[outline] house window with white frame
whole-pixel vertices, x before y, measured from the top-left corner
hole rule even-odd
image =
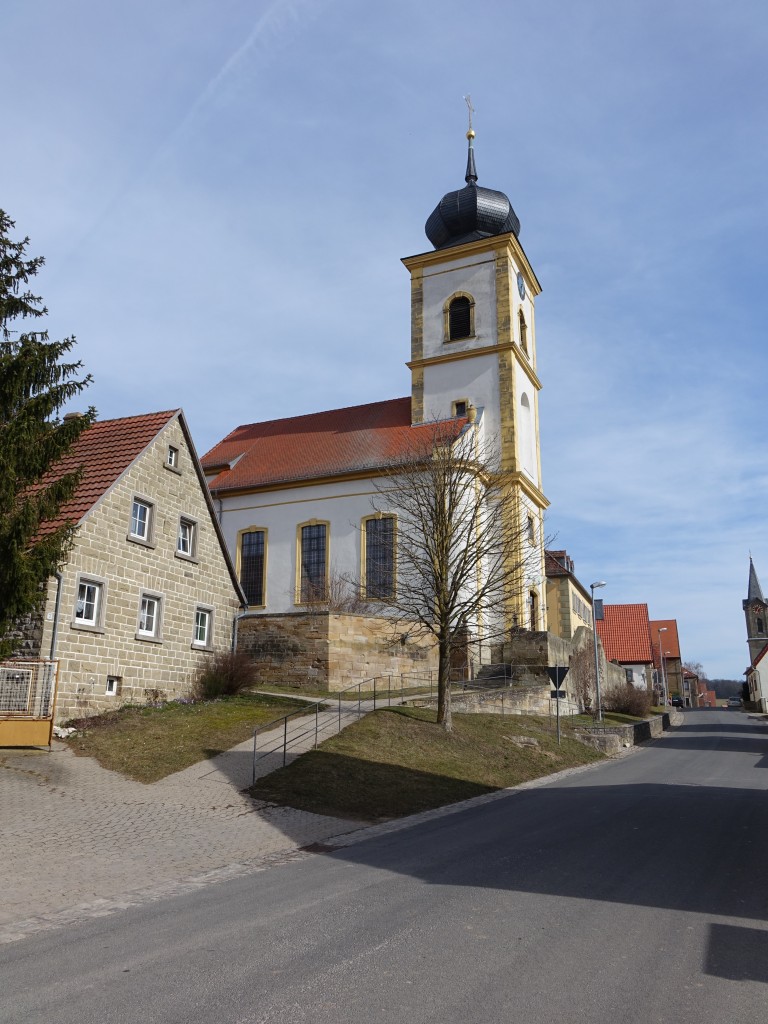
[[[79,579],[73,624],[79,627],[96,628],[100,626],[103,600],[103,583],[99,581],[85,578]]]
[[[140,602],[137,637],[144,639],[152,639],[159,640],[161,636],[162,606],[162,598],[158,595],[143,593]]]
[[[193,646],[198,647],[210,648],[212,641],[212,623],[213,619],[212,610],[209,608],[198,606],[195,611]]]
[[[142,498],[134,497],[132,507],[129,539],[147,544],[151,543],[154,509],[152,503]]]
[[[179,453],[178,448],[169,444],[167,453],[166,464],[170,469],[178,469]]]
[[[176,552],[179,556],[190,559],[194,559],[196,555],[197,537],[197,525],[195,521],[189,518],[182,516],[179,521]]]

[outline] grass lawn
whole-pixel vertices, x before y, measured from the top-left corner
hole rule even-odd
[[[546,718],[453,713],[454,732],[448,735],[436,723],[435,711],[415,708],[394,708],[375,711],[287,766],[258,781],[249,792],[259,799],[327,815],[372,821],[393,818],[448,804],[604,758],[599,752],[569,737],[565,726],[560,747]],[[528,737],[537,743],[521,746],[514,740]]]
[[[207,758],[212,757],[251,737],[254,729],[301,707],[299,701],[253,695],[244,695],[193,704],[169,703],[155,707],[127,706],[110,713],[71,723],[81,730],[66,741],[77,754],[92,756],[105,768],[120,772],[137,781],[150,783]]]
[[[618,712],[603,712],[602,717],[602,724],[607,726],[632,724],[645,720],[641,717],[635,716]],[[569,722],[579,726],[598,727],[600,723],[590,714],[580,714],[569,718]]]

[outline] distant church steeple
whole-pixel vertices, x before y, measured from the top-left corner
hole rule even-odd
[[[768,605],[764,598],[751,555],[750,561],[747,599],[741,603],[745,614],[747,630],[747,639],[750,655],[750,661],[753,665],[755,660],[768,642]]]

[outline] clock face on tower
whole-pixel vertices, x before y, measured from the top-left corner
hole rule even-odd
[[[520,298],[522,301],[525,297],[526,291],[525,282],[521,272],[518,272],[517,277],[517,285]]]

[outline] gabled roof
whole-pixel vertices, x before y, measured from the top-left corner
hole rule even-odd
[[[587,600],[590,608],[592,603],[591,592],[576,578],[574,562],[568,555],[566,550],[547,550],[545,552],[545,576],[549,579],[567,578]]]
[[[83,432],[67,454],[47,474],[44,483],[82,467],[83,474],[75,496],[61,508],[58,516],[43,525],[41,533],[48,533],[67,522],[79,522],[106,493],[171,420],[179,414],[180,409],[143,415],[95,422]]]
[[[604,604],[604,619],[596,622],[598,633],[608,660],[622,663],[645,664],[653,662],[650,627],[647,604]]]
[[[657,662],[659,658],[659,641],[661,636],[661,647],[665,656],[678,659],[681,657],[679,639],[676,619],[669,620],[650,620],[651,639],[654,658]],[[666,632],[662,634],[659,633],[660,628],[664,628]]]
[[[545,550],[545,573],[547,577],[558,577],[571,575],[573,572],[573,562],[568,556],[566,550]]]
[[[411,425],[411,398],[402,398],[334,410],[240,426],[211,449],[200,461],[210,480],[210,490],[215,493],[266,489],[349,475],[374,474],[414,453],[414,443],[419,436],[429,437],[435,430],[435,424]],[[457,436],[466,420],[457,419],[450,424]]]
[[[79,468],[83,470],[81,481],[73,498],[61,508],[58,517],[43,524],[40,533],[45,534],[67,522],[80,522],[99,502],[152,443],[160,432],[174,419],[178,419],[186,441],[195,473],[235,591],[244,608],[247,602],[239,582],[220,527],[195,447],[182,410],[173,410],[111,420],[98,421],[92,424],[83,432],[67,454],[52,469],[45,479],[54,479]]]

